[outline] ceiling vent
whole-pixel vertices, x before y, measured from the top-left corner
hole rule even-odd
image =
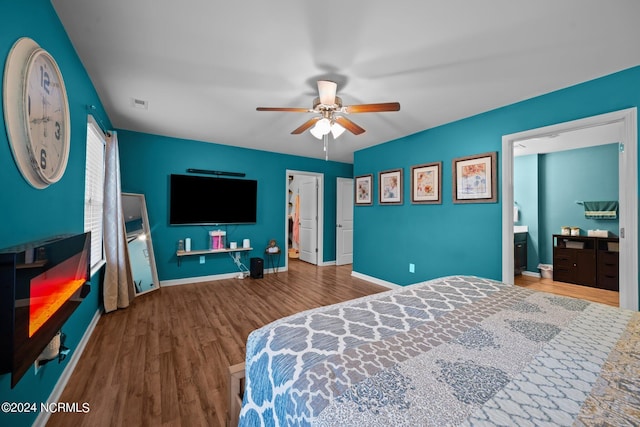
[[[131,98],[131,103],[134,108],[142,109],[147,110],[148,108],[148,101],[140,99],[135,98]]]

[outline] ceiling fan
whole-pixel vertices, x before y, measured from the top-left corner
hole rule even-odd
[[[317,83],[319,96],[313,100],[313,108],[265,107],[257,107],[257,111],[297,112],[308,113],[315,113],[316,115],[291,132],[293,134],[300,134],[310,128],[310,133],[317,138],[325,140],[325,151],[327,151],[327,141],[329,132],[336,140],[346,129],[355,135],[359,135],[365,132],[364,129],[349,119],[345,115],[357,113],[400,111],[400,104],[396,102],[351,105],[343,106],[341,97],[336,96],[337,83],[326,80],[319,80]]]

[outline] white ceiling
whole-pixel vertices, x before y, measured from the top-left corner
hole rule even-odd
[[[256,107],[310,107],[317,92],[316,79],[336,80],[344,105],[398,101],[402,105],[399,112],[353,114],[348,117],[368,131],[358,137],[347,132],[330,144],[329,159],[352,163],[354,151],[598,77],[640,64],[640,0],[483,0],[352,0],[346,1],[270,0],[221,1],[209,0],[51,0],[96,88],[114,128],[319,158],[324,158],[322,143],[307,132],[295,136],[289,133],[311,117],[308,113],[256,112]],[[148,102],[148,109],[134,108],[134,98]]]

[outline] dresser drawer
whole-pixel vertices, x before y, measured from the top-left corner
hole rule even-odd
[[[568,282],[570,283],[574,281],[573,277],[575,277],[573,273],[570,269],[563,267],[555,265],[554,264],[553,276],[553,280],[556,281],[564,282]]]
[[[553,262],[554,268],[558,267],[562,268],[563,267],[568,269],[573,267],[575,263],[575,257],[557,256],[558,255],[554,256]]]
[[[599,263],[598,268],[598,272],[600,276],[600,274],[609,276],[614,277],[618,277],[619,268],[617,263],[615,264],[611,264]]]
[[[598,259],[600,263],[603,263],[613,265],[618,265],[619,261],[619,252],[599,251],[598,254]]]
[[[556,248],[553,253],[553,260],[554,264],[559,263],[561,264],[572,265],[575,263],[576,257],[576,252],[571,249],[560,248]]]
[[[600,250],[597,255],[598,265],[598,280],[597,284],[598,288],[617,291],[619,290],[619,253],[610,251]]]
[[[616,291],[619,291],[619,279],[617,275],[613,276],[603,274],[599,274],[598,279],[598,288]]]
[[[562,250],[554,251],[553,256],[553,268],[560,267],[560,268],[564,267],[569,269],[574,267],[576,263],[576,254],[571,249],[567,250]]]

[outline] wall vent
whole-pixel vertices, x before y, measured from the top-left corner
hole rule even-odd
[[[148,101],[140,99],[135,98],[131,98],[131,100],[132,106],[135,108],[148,110]]]

